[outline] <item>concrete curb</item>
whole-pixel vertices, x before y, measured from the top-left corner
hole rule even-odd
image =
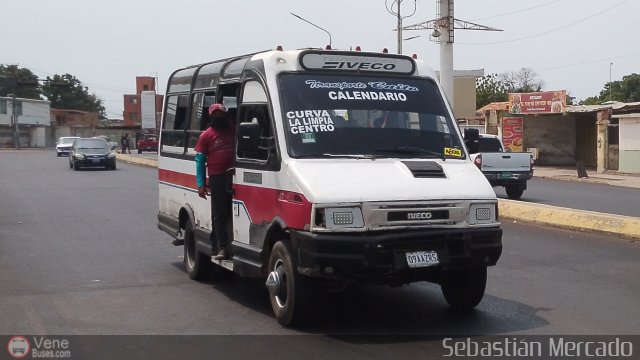
[[[131,156],[127,154],[123,154],[117,153],[116,157],[118,161],[122,161],[128,163],[146,166],[151,167],[157,167],[158,165],[158,161],[156,160],[139,157],[137,157]]]
[[[499,210],[501,218],[520,221],[526,223],[553,227],[565,229],[633,239],[640,239],[640,218],[581,210],[538,204],[533,204],[519,201],[499,199]]]

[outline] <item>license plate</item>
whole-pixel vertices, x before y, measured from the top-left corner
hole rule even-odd
[[[92,162],[95,163],[99,163],[100,161],[100,159],[92,159]]]
[[[406,253],[406,257],[407,261],[409,267],[422,267],[431,266],[439,264],[439,259],[437,253],[434,251],[421,251],[417,252],[410,252]]]
[[[512,173],[510,172],[503,172],[500,174],[500,178],[504,179],[508,179],[512,177]]]

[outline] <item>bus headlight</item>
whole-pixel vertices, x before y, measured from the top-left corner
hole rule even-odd
[[[476,204],[471,204],[469,210],[468,222],[470,225],[481,224],[489,224],[496,223],[497,219],[496,208],[497,204],[493,203],[480,203]]]

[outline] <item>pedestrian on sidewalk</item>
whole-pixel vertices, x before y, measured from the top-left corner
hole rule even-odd
[[[124,137],[125,143],[125,150],[129,151],[128,152],[128,154],[131,154],[130,147],[130,141],[128,133],[126,133]]]
[[[121,151],[120,151],[123,155],[126,151],[126,141],[124,135],[121,135],[120,143],[121,147]]]

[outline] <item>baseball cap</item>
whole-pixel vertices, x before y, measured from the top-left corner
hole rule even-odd
[[[218,103],[215,103],[211,105],[208,110],[209,115],[213,114],[214,111],[221,111],[226,113],[227,112],[227,108],[222,104]]]

